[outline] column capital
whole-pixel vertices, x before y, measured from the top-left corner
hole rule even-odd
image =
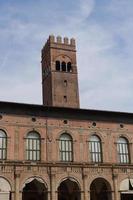
[[[112,176],[113,179],[117,179],[118,178],[118,174],[117,173],[113,173]]]
[[[15,172],[14,177],[16,178],[20,178],[20,172]]]

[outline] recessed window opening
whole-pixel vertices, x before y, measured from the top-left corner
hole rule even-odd
[[[64,133],[60,136],[59,143],[60,155],[60,159],[61,161],[65,161],[70,162],[68,161],[73,161],[73,143],[72,139],[70,135],[66,133]]]
[[[64,124],[68,124],[68,120],[64,120]]]
[[[120,137],[117,142],[117,146],[118,158],[120,163],[129,163],[129,147],[127,139],[123,138],[125,137]]]
[[[89,142],[89,149],[92,163],[93,162],[98,162],[96,163],[101,162],[102,162],[102,151],[101,142],[100,138],[96,135],[92,135]]]
[[[39,134],[33,131],[33,132],[28,133],[26,140],[26,159],[29,160],[35,161],[40,160],[41,148],[41,139]]]
[[[67,96],[64,96],[64,102],[67,102]]]
[[[120,128],[124,128],[124,125],[122,124],[120,124]]]
[[[6,159],[7,155],[7,137],[6,133],[2,130],[0,130],[0,159],[3,159],[1,160]]]
[[[66,88],[67,84],[67,80],[64,80],[64,85]]]
[[[67,65],[67,72],[71,72],[72,71],[71,62],[68,62]]]
[[[60,71],[60,61],[56,61],[56,70],[59,71]]]
[[[62,71],[65,71],[66,73],[66,63],[64,62],[62,62]]]
[[[95,126],[96,126],[96,122],[93,122],[92,125]]]
[[[35,122],[36,120],[36,118],[34,117],[32,117],[32,121]]]

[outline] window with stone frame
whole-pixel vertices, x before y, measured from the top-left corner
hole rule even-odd
[[[33,132],[28,133],[26,139],[26,160],[39,161],[41,158],[41,140],[40,136],[37,132],[31,131]]]
[[[0,159],[3,160],[7,158],[7,136],[5,132],[6,131],[0,130]]]
[[[102,149],[101,140],[97,135],[93,135],[90,137],[89,146],[90,158],[91,162],[96,162],[97,163],[102,162]]]
[[[64,133],[60,136],[59,143],[60,159],[60,161],[69,162],[73,161],[73,142],[72,138],[69,134],[65,133]]]
[[[118,141],[117,142],[117,147],[118,159],[119,163],[125,163],[125,164],[130,162],[130,161],[129,157],[130,159],[129,152],[129,144],[127,139],[123,137],[119,137]]]

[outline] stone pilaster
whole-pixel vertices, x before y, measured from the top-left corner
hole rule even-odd
[[[114,200],[119,200],[120,199],[120,195],[118,191],[118,185],[117,178],[118,180],[118,175],[114,173],[113,175],[113,179],[114,193]]]
[[[83,186],[84,194],[83,192],[84,196],[84,200],[90,200],[90,193],[88,191],[88,185],[87,181],[88,177],[87,172],[86,174],[83,170],[83,176],[82,174],[83,182]],[[82,198],[82,200],[83,200],[83,199]]]
[[[20,185],[19,181],[20,177],[20,173],[15,173],[15,178],[14,176],[15,180],[15,198],[13,199],[18,200],[22,200],[22,195],[20,195]]]

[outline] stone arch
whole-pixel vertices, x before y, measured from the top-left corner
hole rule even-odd
[[[23,184],[22,189],[22,200],[47,200],[47,195],[48,189],[47,185],[43,179],[39,177],[32,177],[28,178]]]
[[[38,134],[41,139],[42,137],[42,132],[41,134],[40,130],[36,129],[33,129],[29,128],[29,129],[25,131],[24,136],[25,139],[29,133],[34,132]]]
[[[106,179],[99,177],[95,179],[94,179],[90,185],[90,199],[93,200],[111,200],[112,198],[112,194],[111,185]]]
[[[58,195],[58,200],[80,200],[81,198],[81,188],[78,182],[75,178],[71,177],[67,177],[67,178],[62,179],[59,184],[57,189]]]
[[[48,186],[46,182],[39,176],[31,176],[33,177],[28,177],[22,184],[22,188],[21,186],[22,190],[23,190],[23,189],[27,183],[29,183],[33,180],[35,179],[44,184],[47,189],[48,187]]]
[[[70,135],[73,141],[76,140],[76,139],[71,131],[67,130],[63,130],[57,133],[57,140],[59,140],[61,135],[63,134],[67,134]]]
[[[90,133],[88,137],[89,141],[91,137],[91,136],[96,135],[98,138],[99,136],[99,138],[101,141],[101,143],[104,143],[104,139],[101,133],[98,132],[100,131],[94,131]]]
[[[60,179],[56,187],[56,190],[58,190],[59,185],[64,181],[68,179],[70,179],[72,181],[76,182],[78,186],[80,189],[81,191],[81,184],[77,177],[72,176],[68,177],[67,176],[65,177],[60,178]]]
[[[119,187],[120,193],[120,199],[123,200],[132,200],[133,198],[133,178],[126,178],[120,182],[120,189]]]
[[[0,199],[9,200],[10,200],[11,196],[11,185],[9,181],[5,178],[4,177],[0,177]]]
[[[118,134],[116,138],[116,143],[118,140],[118,139],[122,137],[123,138],[124,138],[129,142],[131,138],[129,138],[129,136],[125,133],[121,133],[123,134]]]
[[[9,133],[6,127],[0,126],[0,130],[4,132],[8,138],[9,137],[10,137]]]
[[[57,56],[53,59],[56,61],[57,60],[61,62],[64,61],[67,63],[68,62],[72,62],[71,58],[67,55],[61,54]]]

